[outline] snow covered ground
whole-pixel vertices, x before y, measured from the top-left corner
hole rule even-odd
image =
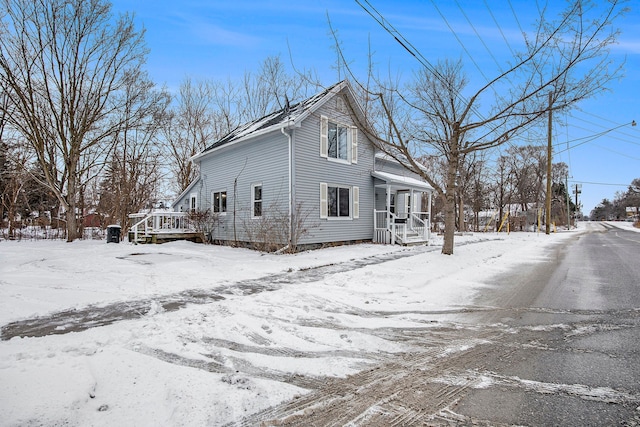
[[[456,237],[455,255],[442,256],[437,239],[431,247],[406,248],[368,244],[331,248],[292,255],[267,255],[247,250],[179,242],[157,245],[108,244],[96,241],[63,242],[55,241],[0,241],[0,325],[73,308],[100,307],[113,302],[150,300],[149,309],[138,318],[88,330],[35,338],[15,337],[0,343],[0,426],[61,425],[211,426],[228,424],[306,392],[304,383],[328,377],[343,377],[377,363],[379,355],[410,351],[408,344],[387,339],[377,331],[387,328],[423,328],[456,319],[454,311],[473,304],[474,296],[492,284],[492,277],[522,264],[545,261],[552,247],[596,224],[584,224],[577,230],[547,236],[542,233],[480,234]],[[152,302],[164,295],[197,288],[207,292],[242,281],[299,272],[321,266],[368,258],[394,252],[405,255],[395,260],[321,275],[314,282],[277,281],[269,292],[226,294],[221,300],[207,304],[191,304],[170,313]],[[631,223],[613,223],[630,229]]]

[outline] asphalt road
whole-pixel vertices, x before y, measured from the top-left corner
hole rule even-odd
[[[640,234],[622,230],[599,223],[591,223],[587,231],[557,245],[544,260],[535,260],[492,280],[493,286],[483,292],[472,305],[463,309],[452,322],[438,322],[421,330],[389,329],[378,331],[383,337],[409,343],[415,350],[399,355],[391,355],[375,367],[351,376],[317,382],[309,394],[246,418],[239,425],[336,426],[621,426],[640,426],[640,246]]]
[[[491,386],[472,390],[456,404],[456,412],[472,419],[515,425],[610,426],[618,425],[640,426],[640,238],[640,234],[599,223],[589,224],[589,231],[556,248],[552,261],[528,267],[501,277],[494,291],[483,296],[481,303],[493,303],[497,309],[482,314],[477,320],[489,325],[497,322],[520,332],[511,352],[499,352],[494,359],[488,361],[484,371],[492,381]]]

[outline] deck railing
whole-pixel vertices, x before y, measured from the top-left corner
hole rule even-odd
[[[160,212],[142,213],[130,214],[129,217],[133,220],[139,220],[131,226],[130,231],[133,235],[133,241],[137,242],[140,237],[145,237],[152,234],[173,233],[183,233],[194,232],[195,230],[187,212]]]
[[[414,235],[418,238],[425,241],[429,240],[429,214],[425,212],[414,212],[407,214],[405,218],[401,218],[397,215],[386,210],[374,210],[374,241],[387,244],[394,244],[398,241],[402,243],[407,243],[409,235]]]

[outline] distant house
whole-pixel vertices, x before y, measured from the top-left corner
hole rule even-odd
[[[210,238],[220,243],[275,243],[279,245],[311,246],[360,241],[408,244],[428,241],[430,214],[422,205],[429,206],[433,189],[416,174],[409,172],[397,162],[378,151],[358,126],[349,106],[355,106],[356,114],[363,114],[348,81],[343,81],[306,100],[241,126],[214,143],[191,160],[199,165],[200,174],[171,206],[176,212],[207,211],[213,213],[214,223],[210,231]]]

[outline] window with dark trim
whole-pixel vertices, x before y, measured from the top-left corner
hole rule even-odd
[[[227,194],[225,190],[220,192],[214,192],[212,197],[213,211],[215,213],[227,213]]]
[[[328,195],[327,199],[328,205],[328,217],[350,217],[350,188],[346,187],[337,187],[327,186]]]
[[[263,212],[262,207],[262,201],[263,203],[262,194],[262,184],[253,184],[252,187],[252,217],[261,217]]]
[[[328,157],[344,160],[348,160],[348,141],[349,127],[332,122],[328,122]]]
[[[321,116],[320,125],[320,156],[332,160],[338,160],[342,162],[358,163],[358,129],[354,126],[350,126],[331,121],[325,116]]]

